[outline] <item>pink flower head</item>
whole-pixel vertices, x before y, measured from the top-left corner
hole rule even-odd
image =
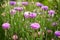
[[[53,26],[57,26],[57,22],[53,22],[52,25]]]
[[[35,18],[37,14],[35,13],[25,12],[24,15],[25,18],[30,18],[28,17],[32,18]]]
[[[33,23],[30,25],[32,29],[39,29],[40,28],[40,24],[38,23]]]
[[[12,5],[16,5],[16,2],[14,1],[10,1],[9,4]]]
[[[15,7],[14,9],[18,11],[22,11],[24,9],[21,7]]]
[[[57,37],[60,36],[60,31],[55,31],[55,34]]]
[[[54,16],[55,12],[54,10],[49,10],[48,13],[50,16]]]
[[[36,6],[42,7],[44,5],[38,2],[36,2]]]
[[[35,13],[30,13],[29,16],[30,18],[34,18],[38,15]]]
[[[16,14],[16,10],[12,9],[11,11],[10,9],[10,14],[12,15]]]
[[[53,31],[51,30],[47,30],[48,33],[51,33]]]
[[[9,29],[10,28],[10,24],[8,23],[3,23],[2,26],[3,29]]]
[[[24,15],[25,18],[29,18],[29,12],[25,12]]]
[[[42,6],[41,9],[44,10],[48,10],[48,6]]]
[[[28,5],[28,2],[22,2],[22,5]]]

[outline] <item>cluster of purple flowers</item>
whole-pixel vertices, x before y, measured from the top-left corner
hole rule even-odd
[[[17,4],[17,2],[15,1],[10,1],[9,4],[12,5],[12,6]],[[21,4],[25,6],[28,5],[28,2],[21,2]]]
[[[24,15],[25,18],[35,18],[37,15],[37,13],[31,12],[25,12]],[[16,11],[22,11],[23,9],[23,7],[14,7],[14,9],[10,10],[10,14],[12,15],[16,14]],[[42,10],[48,10],[48,6],[44,6],[42,3],[36,2],[36,6],[41,7]],[[55,11],[54,10],[50,10],[48,11],[49,15],[54,15],[55,13]],[[17,2],[13,1],[8,2],[11,4],[9,5],[16,5],[16,3]],[[28,2],[22,2],[22,5],[28,5]]]
[[[36,2],[36,6],[40,7],[42,10],[47,11],[48,11],[48,15],[50,16],[54,16],[55,12],[54,10],[48,10],[48,6],[44,6],[42,3]],[[24,12],[24,14],[23,14],[25,18],[34,18],[38,15],[36,14],[38,13],[32,12],[26,11],[28,12]],[[11,11],[10,9],[10,13],[11,15],[15,15],[18,10],[19,12],[25,9],[22,8],[24,7],[14,7]],[[30,26],[32,29],[39,29],[41,27],[40,24],[35,22],[36,23],[31,23]],[[3,29],[9,29],[10,28],[10,24],[8,23],[3,23],[2,26]],[[10,5],[13,5],[11,6],[16,5],[16,2],[14,1],[10,1]],[[55,31],[55,34],[56,36],[60,36],[60,31]],[[30,3],[26,2],[22,2],[21,4],[25,6],[26,6]],[[58,24],[54,22],[53,24],[52,22],[52,26],[56,26]],[[48,30],[48,33],[52,32],[50,31],[52,30]],[[15,36],[14,34],[13,39]],[[17,38],[18,38],[18,37],[17,36]]]
[[[36,6],[41,7],[42,10],[48,10],[48,6],[44,6],[42,3],[36,2]],[[55,12],[54,10],[49,10],[48,13],[50,16],[54,16]],[[21,7],[15,7],[14,9],[20,11],[24,9]],[[16,2],[14,1],[10,1],[10,5],[16,5]],[[22,2],[22,5],[28,5],[28,2]],[[13,13],[12,12],[12,14],[13,14]]]
[[[54,10],[48,10],[48,8],[48,6],[44,6],[44,5],[38,2],[37,1],[36,6],[41,7],[41,9],[46,11],[47,9],[48,11],[48,14],[51,16],[54,16],[55,12]]]
[[[36,13],[32,12],[25,12],[24,15],[25,18],[34,18],[38,15]]]

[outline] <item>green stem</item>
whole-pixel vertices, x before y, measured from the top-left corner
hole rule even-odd
[[[5,30],[5,40],[7,40],[7,30]]]

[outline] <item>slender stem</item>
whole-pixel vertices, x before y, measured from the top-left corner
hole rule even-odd
[[[7,30],[5,30],[5,40],[7,40]]]

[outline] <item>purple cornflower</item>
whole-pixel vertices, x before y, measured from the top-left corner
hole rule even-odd
[[[56,26],[57,24],[57,22],[53,22],[52,25],[52,26]]]
[[[25,12],[24,15],[25,18],[29,18],[29,12]]]
[[[42,6],[41,9],[44,10],[48,10],[48,6]]]
[[[16,5],[16,2],[14,1],[10,1],[9,4],[12,5]]]
[[[2,26],[3,29],[9,29],[10,28],[10,24],[8,23],[3,23]]]
[[[10,9],[10,14],[12,15],[16,14],[16,10],[12,9],[11,11]]]
[[[60,36],[60,31],[55,31],[55,34],[57,37]]]
[[[29,16],[30,18],[34,18],[38,15],[35,13],[30,13]]]
[[[49,10],[48,13],[50,16],[54,16],[55,12],[54,10]]]
[[[38,2],[36,2],[36,6],[42,7],[44,5]]]
[[[22,5],[28,5],[28,2],[22,2]]]
[[[31,25],[30,25],[32,29],[39,29],[40,28],[40,24],[38,23],[31,23]]]
[[[21,7],[14,7],[14,10],[21,11],[24,9]]]

